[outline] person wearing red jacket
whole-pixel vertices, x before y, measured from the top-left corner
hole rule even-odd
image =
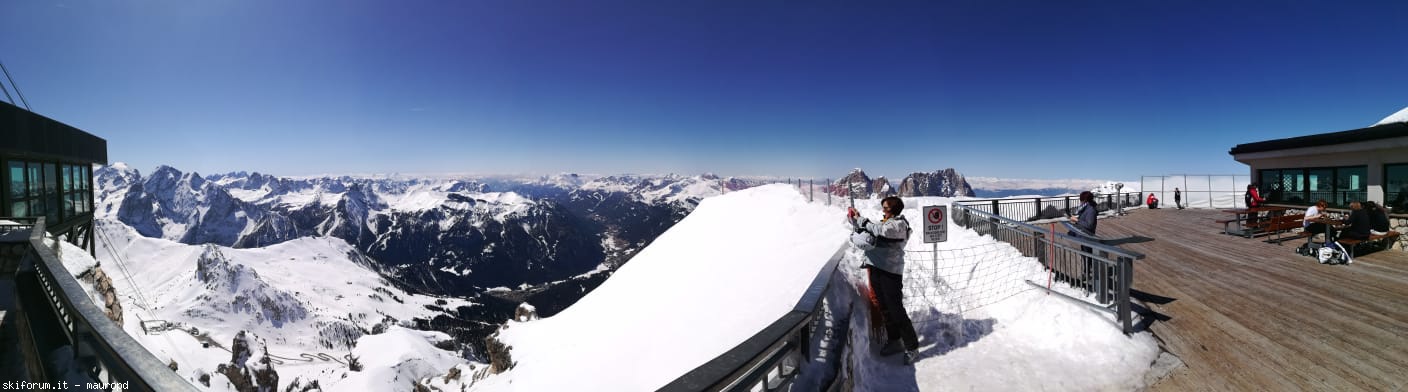
[[[1244,197],[1248,208],[1258,208],[1265,201],[1259,194],[1256,183],[1249,183],[1247,187],[1247,191]],[[1251,226],[1255,224],[1258,220],[1258,212],[1249,212],[1246,222],[1246,227],[1250,230]]]
[[[1146,203],[1149,209],[1157,209],[1159,200],[1155,197],[1154,193],[1150,193],[1146,200]]]

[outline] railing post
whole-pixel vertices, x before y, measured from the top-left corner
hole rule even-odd
[[[1064,199],[1064,210],[1065,214],[1071,214],[1070,198],[1069,196],[1065,196]]]
[[[1041,197],[1034,198],[1035,202],[1035,211],[1033,216],[1036,217],[1040,217],[1042,208],[1041,205],[1041,199]]]
[[[992,213],[995,216],[1001,216],[1001,215],[998,209],[999,207],[999,200],[995,199],[991,201]]]
[[[1045,233],[1040,231],[1033,231],[1033,238],[1034,256],[1043,267],[1050,269],[1048,257],[1046,251],[1046,246],[1041,245],[1046,241]]]
[[[1132,285],[1133,273],[1132,269],[1133,265],[1133,260],[1127,256],[1118,258],[1120,274],[1119,281],[1119,288],[1117,294],[1118,305],[1117,309],[1122,326],[1123,332],[1127,335],[1133,333],[1130,296]]]

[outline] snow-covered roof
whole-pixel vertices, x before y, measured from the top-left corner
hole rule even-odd
[[[1408,122],[1408,107],[1405,108],[1394,113],[1374,124],[1375,126],[1394,123],[1403,123]]]

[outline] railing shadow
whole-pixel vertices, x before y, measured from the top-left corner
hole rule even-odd
[[[928,313],[916,317],[912,316],[919,337],[920,347],[919,359],[937,357],[980,340],[993,332],[996,319],[964,319],[961,314],[941,312],[930,308]]]
[[[1135,235],[1128,237],[1102,240],[1101,243],[1108,245],[1116,246],[1126,244],[1150,242],[1156,240],[1153,238]]]

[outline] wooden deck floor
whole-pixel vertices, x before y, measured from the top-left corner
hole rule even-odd
[[[1229,390],[1375,390],[1398,391],[1408,389],[1408,255],[1401,251],[1382,251],[1358,257],[1351,265],[1323,265],[1293,251],[1303,240],[1278,245],[1265,243],[1261,237],[1250,239],[1221,234],[1222,225],[1212,222],[1227,215],[1216,210],[1196,209],[1133,210],[1128,216],[1100,220],[1099,231],[1104,238],[1118,238],[1133,235],[1149,237],[1154,241],[1125,244],[1121,247],[1147,254],[1147,259],[1136,261],[1134,289],[1172,300],[1163,304],[1145,303],[1153,310],[1169,318],[1149,326],[1168,351],[1180,357],[1187,365],[1151,388],[1158,391]]]

